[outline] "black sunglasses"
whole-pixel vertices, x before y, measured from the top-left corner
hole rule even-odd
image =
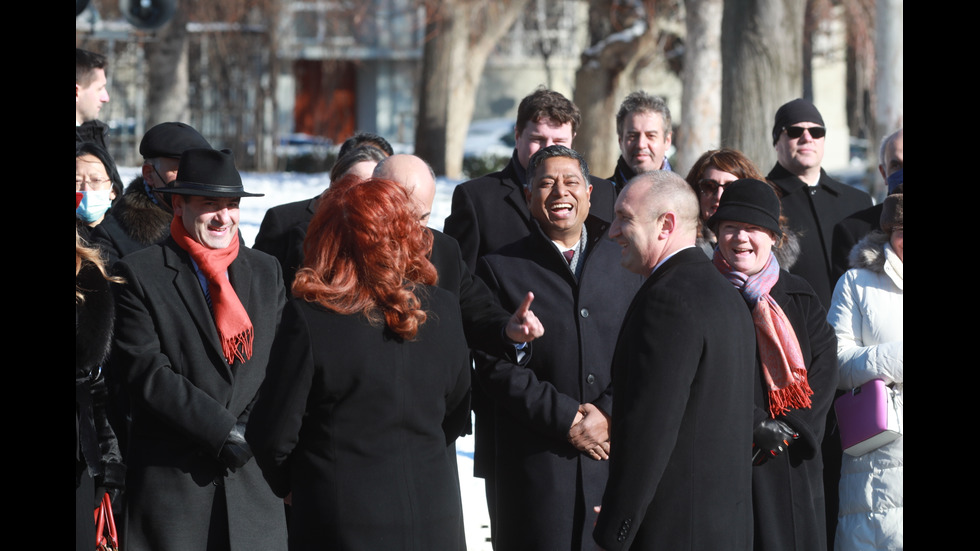
[[[702,195],[709,196],[715,195],[719,189],[723,190],[734,181],[731,181],[723,184],[711,179],[701,179],[698,183],[698,190]]]
[[[791,126],[789,127],[784,127],[783,129],[791,139],[797,139],[801,137],[806,130],[813,139],[819,139],[824,137],[826,133],[826,128],[818,126],[811,127]]]

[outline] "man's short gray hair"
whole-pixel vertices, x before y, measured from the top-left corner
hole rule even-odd
[[[622,103],[616,117],[617,136],[622,139],[623,127],[625,118],[632,113],[637,112],[653,112],[661,114],[664,124],[664,133],[665,137],[671,135],[672,131],[670,111],[664,98],[659,96],[653,96],[641,90],[629,94]]]
[[[584,158],[576,151],[570,148],[560,145],[551,145],[538,151],[529,159],[525,186],[530,190],[532,187],[532,183],[537,168],[545,159],[557,157],[570,158],[577,161],[583,177],[587,183],[590,175],[587,163]]]
[[[903,132],[903,128],[899,128],[899,129],[886,136],[882,141],[880,145],[879,152],[879,164],[887,169],[886,161],[885,157],[887,149],[892,142]]]

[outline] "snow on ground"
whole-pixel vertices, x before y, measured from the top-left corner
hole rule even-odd
[[[253,244],[266,211],[273,206],[310,198],[322,192],[329,184],[329,173],[308,174],[296,173],[254,173],[244,172],[242,176],[245,190],[252,193],[264,193],[265,197],[243,198],[240,205],[240,230],[247,245]],[[471,435],[457,440],[457,454],[468,551],[488,551],[492,549],[490,541],[489,516],[487,512],[483,479],[472,477],[474,441]],[[437,189],[429,225],[435,229],[442,230],[445,217],[450,214],[452,193],[458,182],[440,176],[437,180]],[[131,182],[140,172],[140,167],[120,167],[119,171],[123,182]]]

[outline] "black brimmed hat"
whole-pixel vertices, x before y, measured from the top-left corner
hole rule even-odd
[[[172,186],[155,190],[161,193],[213,197],[254,197],[265,196],[260,193],[249,193],[244,190],[241,177],[235,166],[232,152],[227,149],[219,150],[209,149],[191,149],[184,152],[180,159],[177,176]]]
[[[765,228],[773,232],[777,239],[783,235],[779,225],[780,207],[780,201],[774,190],[767,183],[753,179],[739,179],[727,185],[715,213],[708,221],[708,227],[717,234],[717,228],[721,221],[731,221],[749,224]]]

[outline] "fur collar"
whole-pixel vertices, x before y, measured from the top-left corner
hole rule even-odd
[[[853,247],[848,258],[850,268],[866,269],[876,273],[882,273],[884,270],[885,260],[884,245],[888,243],[890,239],[888,234],[879,230],[875,230],[867,235]]]
[[[128,235],[135,240],[145,245],[149,245],[158,242],[168,235],[170,224],[173,214],[152,202],[146,193],[142,177],[137,177],[127,186],[126,191],[121,200],[112,208],[112,213]]]

